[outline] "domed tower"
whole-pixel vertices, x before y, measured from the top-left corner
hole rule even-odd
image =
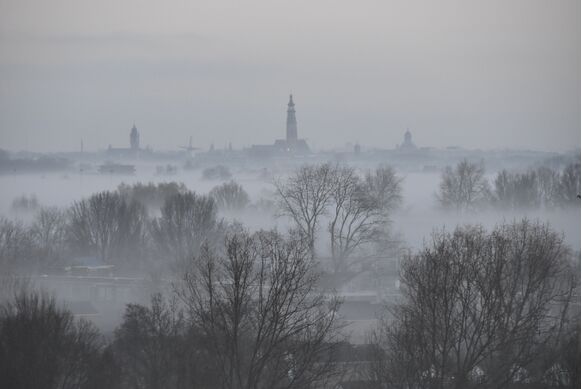
[[[140,143],[139,138],[139,133],[134,123],[130,133],[130,146],[132,150],[137,150],[140,148],[139,143]]]
[[[407,130],[404,135],[404,142],[405,144],[409,144],[412,143],[412,137],[411,133],[407,128]]]
[[[414,144],[412,140],[412,135],[408,128],[404,135],[404,140],[400,147],[400,149],[405,150],[414,150],[416,149],[416,145]]]
[[[298,141],[297,129],[297,125],[294,106],[293,97],[291,93],[290,95],[287,112],[286,135],[286,139],[289,144],[294,144]]]

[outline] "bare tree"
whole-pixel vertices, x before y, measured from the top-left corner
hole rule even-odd
[[[575,315],[571,315],[571,320],[565,321],[563,330],[555,336],[555,340],[544,345],[539,349],[538,353],[539,357],[534,362],[529,370],[529,381],[543,383],[544,387],[557,388],[580,388],[580,368],[581,364],[580,353],[580,316],[579,307],[576,303],[573,307],[575,307],[577,311]]]
[[[437,198],[442,207],[446,209],[467,210],[473,210],[485,204],[488,200],[490,196],[490,192],[489,185],[485,177],[485,169],[483,164],[477,164],[464,160],[456,164],[455,168],[447,167],[443,171],[438,195]]]
[[[225,243],[224,254],[217,254],[206,247],[195,261],[195,269],[186,274],[179,294],[191,313],[194,324],[208,340],[214,353],[211,357],[221,379],[222,388],[308,388],[333,374],[329,360],[338,336],[336,325],[338,301],[329,301],[316,290],[317,277],[313,272],[313,265],[308,242],[302,237],[293,237],[287,240],[273,232],[264,232],[254,236],[241,232],[228,237]]]
[[[175,297],[166,300],[159,294],[152,296],[150,307],[130,303],[126,308],[123,323],[115,332],[115,340],[113,346],[117,358],[122,370],[123,382],[126,387],[149,389],[197,387],[204,387],[212,373],[208,368],[202,345],[191,341],[189,324]]]
[[[0,278],[0,305],[4,305],[12,301],[14,297],[22,292],[30,289],[32,283],[30,277],[4,273]]]
[[[275,185],[278,198],[278,207],[281,214],[292,218],[297,227],[308,240],[312,255],[315,255],[315,238],[320,219],[326,212],[332,196],[332,190],[337,168],[329,164],[321,164],[319,165],[307,165],[300,168],[285,181],[275,181]]]
[[[398,176],[392,167],[383,165],[385,166],[380,166],[373,171],[368,171],[364,180],[365,190],[368,194],[381,208],[386,213],[390,213],[401,205],[402,199],[402,184],[403,178]]]
[[[560,192],[562,204],[567,205],[580,205],[580,200],[578,196],[580,195],[581,181],[581,172],[579,163],[571,163],[565,167],[561,175],[560,180]]]
[[[17,296],[13,302],[7,303],[0,307],[0,386],[4,388],[57,388],[62,389],[82,387],[88,383],[89,373],[92,369],[95,358],[99,351],[99,340],[97,331],[87,321],[75,321],[71,313],[58,307],[53,299],[38,293],[23,293]]]
[[[566,166],[561,173],[546,167],[542,167],[524,172],[510,173],[505,170],[498,173],[494,183],[493,201],[498,206],[506,208],[536,208],[542,205],[549,208],[561,205],[576,205],[580,203],[578,197],[580,190],[580,165],[573,163]]]
[[[538,188],[541,204],[547,208],[551,208],[558,205],[559,189],[560,184],[559,180],[560,176],[558,172],[548,167],[543,166],[536,169],[538,180]]]
[[[207,196],[199,196],[192,192],[188,192],[169,197],[162,208],[161,216],[152,222],[152,234],[160,255],[165,255],[180,263],[188,260],[199,253],[200,246],[207,240],[214,242],[218,240],[221,234],[222,225],[217,219],[217,212],[214,200]]]
[[[418,370],[422,365],[417,358],[422,353],[423,345],[417,341],[416,334],[411,327],[415,324],[404,309],[400,311],[399,307],[390,307],[390,312],[386,312],[384,316],[379,318],[379,322],[369,335],[368,341],[372,348],[371,362],[367,369],[369,377],[370,387],[380,389],[388,388],[401,389],[430,387],[424,383],[424,374],[419,374]],[[395,323],[393,316],[397,318]]]
[[[505,169],[498,173],[494,181],[494,193],[496,205],[502,207],[507,208],[511,207],[512,203],[512,192],[511,183],[512,179],[511,174]]]
[[[74,203],[69,212],[69,235],[75,248],[85,254],[90,253],[96,253],[104,262],[109,263],[113,262],[122,263],[130,257],[139,257],[143,249],[146,231],[145,227],[147,215],[144,206],[136,201],[130,200],[116,192],[101,192],[81,201]]]
[[[354,251],[367,244],[381,240],[384,235],[388,235],[387,227],[390,221],[391,211],[398,206],[401,199],[400,181],[390,167],[380,167],[374,172],[368,172],[364,179],[360,178],[354,168],[348,167],[343,167],[335,170],[334,179],[332,183],[331,202],[331,218],[329,226],[332,257],[334,264],[334,273],[352,271],[350,264],[347,260]]]
[[[353,219],[357,218],[359,213],[364,212],[364,202],[358,200],[363,199],[363,189],[360,178],[352,167],[343,167],[336,170],[332,184],[331,198],[332,204],[332,215],[329,226],[332,260],[334,261],[334,272],[345,271],[345,260],[358,243],[353,240],[352,223]]]
[[[496,205],[505,208],[538,208],[542,202],[542,196],[541,189],[539,184],[537,172],[532,170],[524,173],[509,173],[507,170],[503,170],[497,174],[494,183],[494,187],[493,200]]]
[[[515,194],[514,199],[514,207],[531,208],[539,208],[541,201],[539,190],[538,178],[535,171],[530,170],[530,171],[515,175],[515,179],[514,190]]]
[[[43,266],[52,265],[62,260],[68,248],[67,243],[67,222],[66,213],[57,208],[42,208],[37,214],[33,223],[30,229],[31,237],[33,239],[36,249],[36,254],[42,262]]]
[[[563,331],[565,316],[573,300],[574,279],[567,258],[568,252],[560,237],[546,226],[524,221],[498,227],[488,234],[480,227],[459,228],[453,234],[441,233],[435,235],[431,246],[404,260],[402,268],[403,301],[391,311],[392,319],[386,322],[376,335],[387,354],[376,366],[375,379],[397,387],[409,387],[468,388],[481,386],[504,388],[521,377],[539,356],[539,350]]]
[[[152,183],[144,184],[140,182],[130,186],[130,185],[123,183],[118,186],[117,191],[123,196],[138,201],[149,209],[159,211],[166,199],[173,195],[186,193],[188,190],[184,184],[175,182],[161,183],[156,184]]]
[[[209,194],[215,201],[219,209],[230,211],[239,211],[245,208],[250,202],[248,194],[241,185],[232,180],[231,181],[215,187],[211,190]]]
[[[0,217],[0,266],[4,272],[13,272],[21,270],[30,270],[33,258],[33,250],[34,246],[31,238],[26,229],[21,223],[8,220]]]
[[[580,348],[581,340],[581,332],[580,316],[578,315],[577,320],[573,320],[570,324],[570,328],[559,341],[556,354],[559,362],[557,364],[560,368],[556,375],[555,363],[545,372],[550,371],[552,379],[551,382],[574,389],[581,387],[581,352]],[[565,381],[563,374],[564,370],[568,376]]]

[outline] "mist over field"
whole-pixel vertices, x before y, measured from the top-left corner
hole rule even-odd
[[[140,147],[140,133],[134,124],[129,134],[129,146],[97,152],[51,153],[12,153],[0,150],[0,297],[4,304],[0,316],[0,328],[13,340],[5,349],[21,348],[19,339],[29,337],[28,327],[10,324],[33,322],[41,339],[58,329],[87,355],[86,367],[76,369],[83,386],[110,379],[122,388],[133,380],[145,380],[149,373],[130,362],[163,354],[165,362],[148,366],[179,386],[204,380],[211,388],[239,388],[235,381],[260,379],[272,383],[289,381],[267,371],[220,379],[221,369],[230,368],[223,358],[231,358],[243,344],[253,351],[243,352],[245,363],[263,365],[251,355],[267,350],[288,375],[295,371],[297,361],[305,360],[303,379],[315,387],[328,388],[324,382],[356,382],[356,387],[395,379],[386,377],[413,368],[408,379],[423,381],[424,364],[416,364],[416,354],[427,350],[411,351],[405,366],[391,354],[422,345],[409,338],[415,331],[434,331],[422,326],[467,326],[481,342],[500,342],[525,350],[513,359],[528,373],[498,370],[495,361],[501,351],[492,344],[472,365],[466,383],[531,380],[576,383],[575,350],[579,343],[580,227],[580,154],[577,150],[562,153],[515,150],[492,151],[416,147],[409,129],[396,149],[364,149],[359,145],[331,152],[314,152],[298,134],[293,97],[289,96],[286,138],[240,150],[229,145],[222,149],[199,150],[190,145],[168,154]],[[115,376],[103,376],[93,358],[105,358]],[[467,355],[472,352],[462,331],[455,340]],[[30,344],[24,360],[31,361],[39,355],[38,347]],[[547,347],[556,358],[542,361],[534,356]],[[65,367],[73,365],[66,347],[58,355]],[[533,365],[553,363],[542,376],[534,374]],[[183,360],[182,354],[201,347],[205,354]],[[566,375],[547,378],[558,362]],[[344,363],[355,363],[347,379],[340,372]],[[15,380],[45,382],[46,378],[21,375]],[[522,331],[529,337],[506,337],[506,331]],[[212,360],[211,375],[197,369]],[[481,330],[484,322],[497,322],[489,332]],[[429,312],[434,308],[449,316],[435,318]],[[167,372],[162,363],[171,363],[176,370]],[[230,331],[241,331],[242,344]],[[143,387],[155,387],[155,376]],[[17,366],[7,376],[21,374]]]
[[[581,152],[580,1],[348,0],[291,1],[0,0],[0,389],[560,389],[581,387]]]
[[[445,212],[438,207],[437,192],[441,173],[397,172],[404,178],[402,188],[404,201],[402,206],[393,216],[392,229],[399,233],[407,246],[418,249],[435,229],[452,228],[459,224],[470,224],[481,223],[489,229],[496,224],[525,218],[536,219],[549,224],[564,236],[566,243],[575,250],[580,249],[580,210],[562,209],[558,208],[550,210],[541,209],[517,210],[512,211],[491,209],[463,214]],[[57,173],[38,175],[0,176],[0,184],[4,188],[0,194],[0,212],[4,217],[17,218],[26,221],[33,217],[33,212],[20,212],[11,210],[12,200],[23,195],[34,195],[42,206],[68,207],[74,202],[98,192],[106,190],[114,190],[121,184],[173,182],[183,183],[191,190],[200,194],[206,194],[220,182],[202,179],[200,171],[188,172],[181,172],[170,177],[162,176],[156,174],[154,165],[140,167],[137,175],[127,176],[88,174],[83,175],[77,172]],[[271,178],[260,178],[260,172],[235,171],[233,177],[249,194],[252,201],[274,197],[274,188]],[[245,211],[234,214],[226,214],[225,217],[239,220],[252,229],[269,229],[274,227],[284,230],[292,226],[283,218],[277,218],[274,212],[263,212]],[[487,178],[492,179],[494,174],[489,174]],[[38,191],[38,185],[42,186],[42,190]]]

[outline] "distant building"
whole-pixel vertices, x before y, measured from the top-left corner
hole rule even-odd
[[[265,156],[291,154],[292,155],[302,155],[309,154],[310,150],[305,139],[299,139],[298,136],[295,106],[292,95],[290,95],[288,104],[286,126],[286,139],[277,139],[273,145],[252,145],[249,151],[254,156]]]
[[[130,133],[130,146],[132,150],[139,150],[140,146],[139,144],[140,142],[140,136],[138,131],[134,123]]]
[[[405,151],[416,150],[417,148],[415,144],[414,144],[412,140],[412,135],[408,128],[404,135],[404,139],[402,143],[399,147],[399,149]]]
[[[288,104],[287,114],[286,129],[286,142],[291,143],[297,142],[298,138],[297,131],[297,126],[295,106],[292,94],[290,94],[290,98]]]
[[[138,156],[142,150],[140,147],[140,135],[138,130],[134,122],[134,124],[130,131],[129,138],[129,148],[116,148],[109,145],[107,152],[108,156],[112,157],[127,158],[134,158]]]

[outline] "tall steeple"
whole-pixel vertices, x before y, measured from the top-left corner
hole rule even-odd
[[[288,143],[296,143],[298,138],[297,131],[297,125],[295,113],[295,105],[293,101],[293,97],[291,93],[290,95],[287,112],[286,133],[286,139]]]
[[[139,138],[139,133],[134,123],[130,133],[130,146],[132,150],[138,150],[140,146],[139,143],[140,143]]]

